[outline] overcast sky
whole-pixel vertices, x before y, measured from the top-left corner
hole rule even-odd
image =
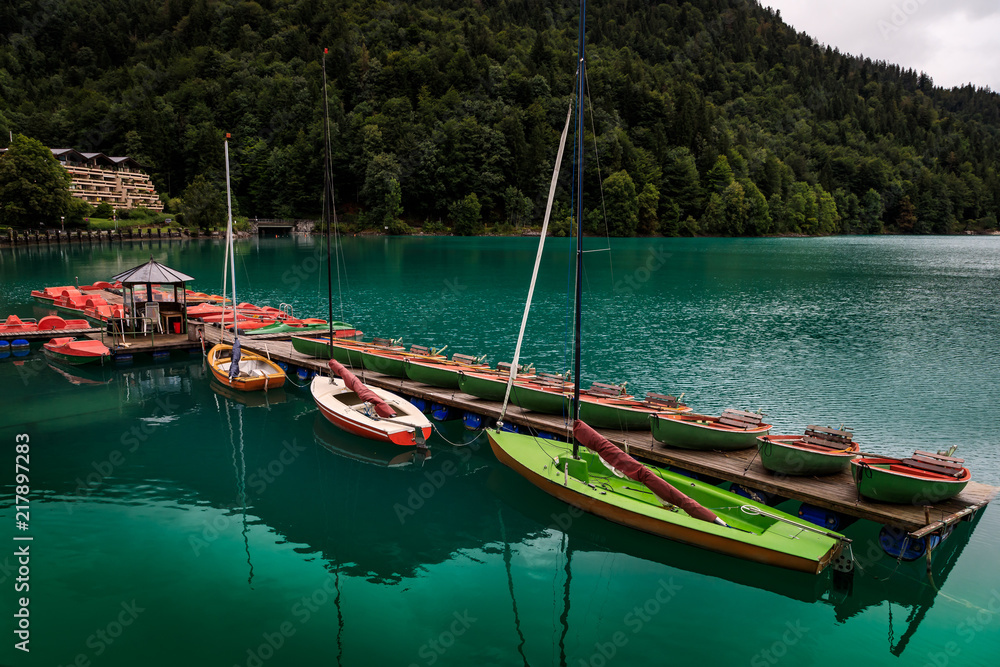
[[[1000,92],[1000,0],[760,0],[762,4],[780,10],[782,19],[799,31],[805,32],[823,44],[838,47],[843,52],[899,64],[904,67],[927,72],[938,86],[949,87],[970,83]]]

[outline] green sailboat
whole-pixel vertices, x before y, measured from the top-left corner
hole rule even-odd
[[[585,1],[581,0],[576,105],[577,164],[576,173],[576,271],[574,383],[570,414],[575,418],[572,444],[502,431],[501,427],[509,400],[515,391],[516,369],[551,212],[559,167],[563,156],[572,113],[572,106],[562,134],[535,263],[498,427],[486,431],[497,459],[547,493],[582,510],[638,530],[737,557],[807,572],[819,573],[838,554],[845,538],[713,486],[638,463],[577,418],[582,408],[580,383],[583,258],[583,236],[580,221],[584,219],[581,195],[583,183],[583,103],[586,75],[585,42]],[[629,478],[627,482],[609,469]],[[581,450],[580,443],[592,451]]]
[[[526,435],[490,430],[487,435],[498,459],[547,493],[583,510],[617,523],[665,538],[740,558],[803,572],[820,573],[841,550],[841,536],[827,531],[814,531],[800,519],[708,484],[665,470],[648,466],[652,473],[705,508],[712,508],[725,525],[697,518],[675,504],[667,506],[645,487],[630,479],[614,475],[595,453],[583,449],[575,459],[571,444]]]

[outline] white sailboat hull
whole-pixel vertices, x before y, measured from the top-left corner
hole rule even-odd
[[[396,411],[396,417],[382,418],[377,415],[371,405],[366,403],[338,377],[316,376],[309,387],[312,395],[323,416],[339,428],[359,436],[374,440],[388,442],[403,446],[414,446],[425,441],[430,437],[432,425],[425,415],[407,400],[389,391],[365,385]]]

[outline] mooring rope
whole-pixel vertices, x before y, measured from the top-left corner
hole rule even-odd
[[[470,441],[462,443],[455,443],[446,438],[437,426],[437,425],[431,422],[432,427],[437,435],[443,439],[447,443],[455,447],[460,447],[472,445],[474,443],[482,436],[486,429],[481,429],[477,435]]]

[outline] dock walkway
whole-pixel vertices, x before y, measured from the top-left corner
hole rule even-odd
[[[925,507],[875,502],[859,498],[849,472],[823,477],[799,477],[775,474],[763,469],[754,449],[731,452],[704,452],[669,448],[655,441],[649,431],[624,432],[601,429],[600,433],[613,443],[642,459],[746,486],[817,506],[843,514],[905,529],[915,538],[920,538],[966,517],[983,508],[1000,492],[999,488],[971,481],[964,491],[954,498],[930,507],[925,514]],[[414,397],[496,419],[500,416],[500,403],[485,400],[454,390],[438,388],[369,371],[357,371],[366,383]],[[256,341],[246,337],[240,339],[244,348],[296,366],[326,372],[326,361],[300,354],[293,349],[290,340]],[[569,432],[569,423],[562,417],[537,413],[510,406],[505,418],[508,422],[564,436]],[[220,330],[215,327],[204,327],[207,343],[219,342]],[[231,334],[226,332],[226,341],[231,340]]]
[[[98,334],[103,330],[95,327],[90,328],[70,329],[57,329],[29,332],[0,332],[0,340],[7,340],[24,339],[30,341],[36,341],[41,340],[48,341],[54,338],[85,336],[93,334]]]

